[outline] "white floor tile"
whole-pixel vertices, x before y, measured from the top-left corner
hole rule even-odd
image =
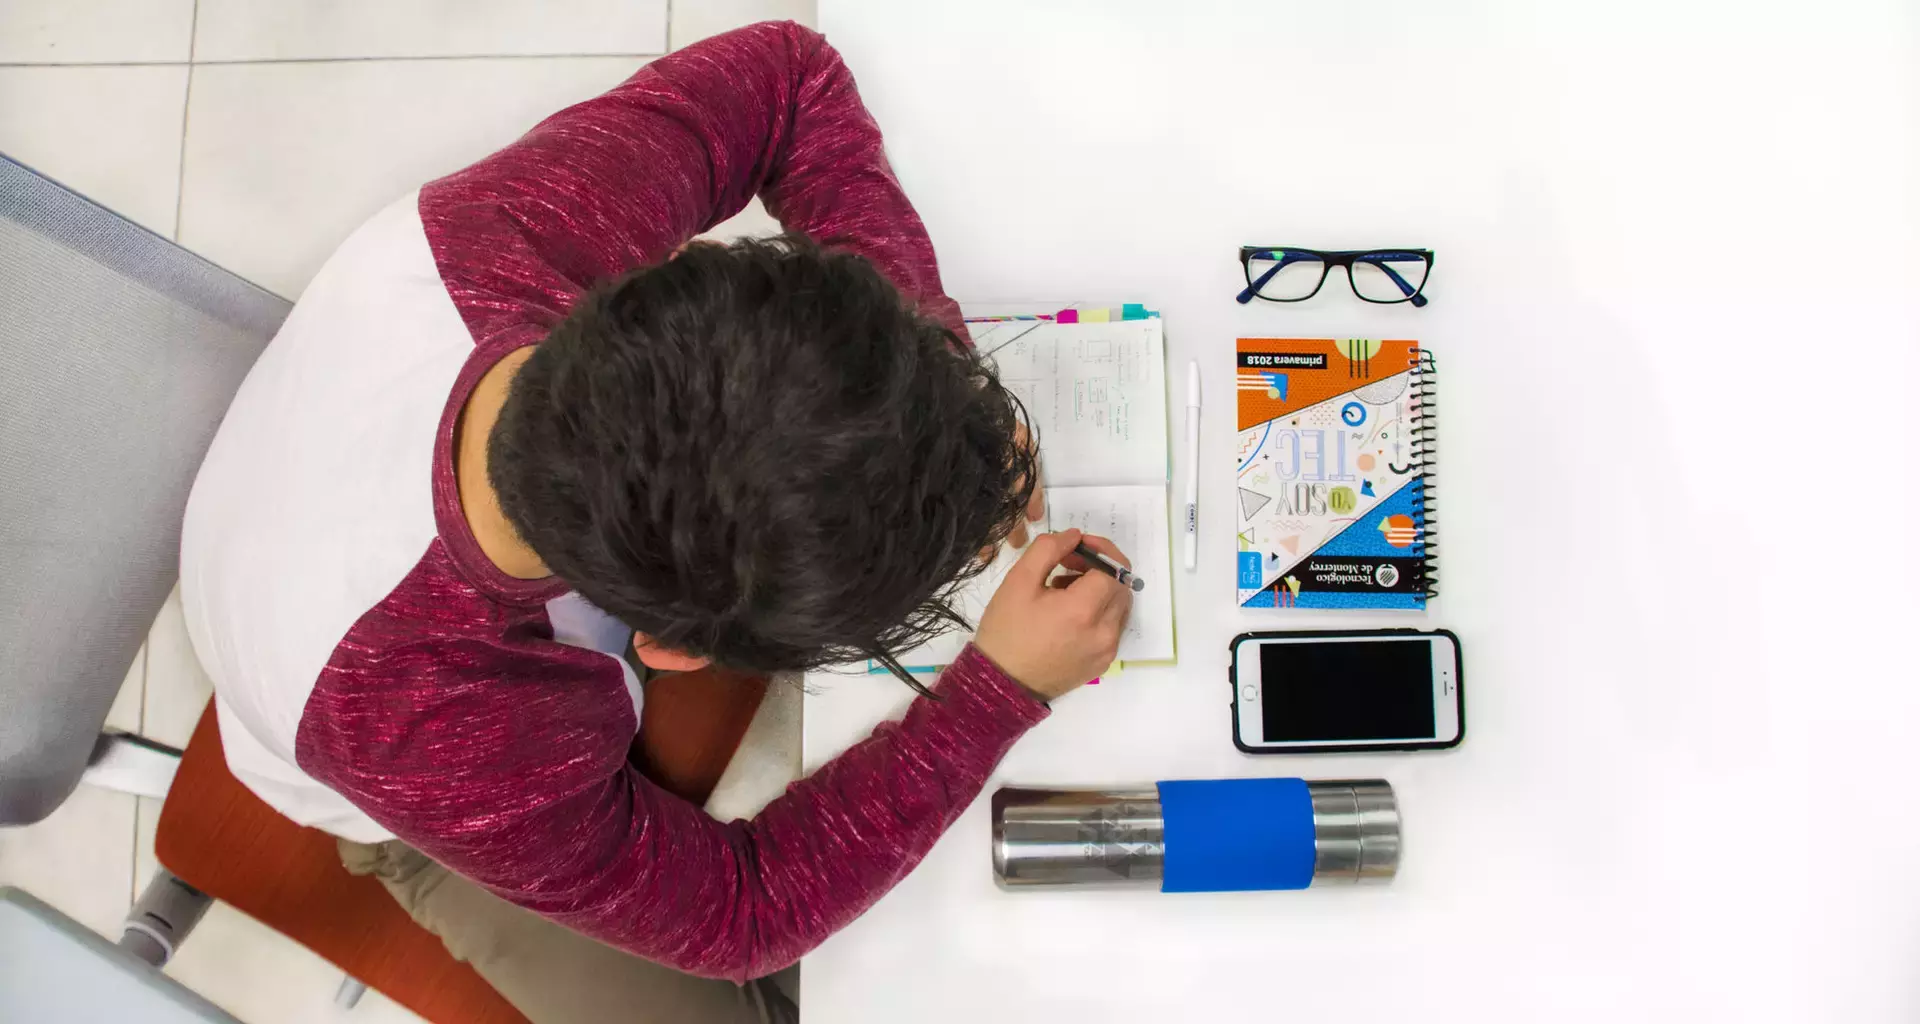
[[[172,235],[176,206],[182,118],[189,70],[183,66],[144,67],[0,67],[0,151],[160,234]],[[0,23],[0,41],[7,35]]]
[[[151,740],[181,748],[185,747],[212,693],[212,684],[194,652],[186,630],[177,586],[163,606],[150,631],[147,646],[147,679],[142,734]]]
[[[105,722],[106,728],[137,734],[141,731],[144,700],[145,672],[147,651],[144,643],[129,668]]]
[[[425,1024],[422,1018],[393,1002],[378,991],[369,990],[359,1005],[344,1015],[330,1018],[335,1024]]]
[[[198,61],[267,60],[273,59],[529,55],[661,54],[666,48],[667,0],[548,0],[538,4],[517,0],[274,0],[199,0],[195,53]]]
[[[488,155],[562,107],[607,90],[635,71],[643,61],[631,58],[572,58],[354,62],[200,66],[195,69],[189,114],[179,240],[188,247],[284,296],[296,297],[330,252],[363,220],[404,193]]]
[[[118,939],[121,923],[131,902],[135,796],[81,785],[54,814],[38,824],[21,828],[0,828],[0,884],[22,888],[99,933]]]
[[[811,27],[817,23],[816,0],[678,0],[673,6],[669,42],[675,49],[704,38],[741,26],[767,20],[792,20]]]
[[[159,871],[161,866],[154,851],[158,823],[164,801],[146,797],[136,797],[137,802],[134,833],[133,864],[131,891],[136,898]]]
[[[298,944],[227,905],[215,903],[167,967],[167,973],[249,1024],[419,1024],[420,1018],[371,991],[356,1009],[341,1012],[331,1002],[343,975],[338,969]]]
[[[194,0],[7,0],[0,4],[0,63],[184,62],[189,59]]]

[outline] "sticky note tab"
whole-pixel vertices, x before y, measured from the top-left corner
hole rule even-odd
[[[1143,304],[1130,303],[1122,305],[1123,320],[1138,320],[1148,318],[1148,313]]]
[[[1080,322],[1087,323],[1105,323],[1110,321],[1110,310],[1103,308],[1098,309],[1087,309],[1079,311]]]
[[[1055,319],[1056,323],[1069,324],[1078,323],[1078,311],[1074,309],[1063,309],[1056,314]]]
[[[1262,584],[1262,554],[1257,551],[1241,551],[1237,553],[1238,588],[1244,590],[1258,589]]]

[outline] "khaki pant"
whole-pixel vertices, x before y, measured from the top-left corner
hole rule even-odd
[[[692,976],[620,951],[503,900],[398,841],[367,845],[340,841],[342,862],[352,874],[375,876],[415,921],[441,939],[455,959],[467,962],[510,1003],[536,1024],[791,1024],[799,1020],[794,1001],[768,978],[742,985]],[[797,969],[791,968],[777,976],[789,984],[797,979]]]

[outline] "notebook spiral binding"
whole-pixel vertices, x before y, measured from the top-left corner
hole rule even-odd
[[[1421,583],[1427,598],[1436,597],[1439,589],[1437,525],[1434,486],[1437,435],[1436,431],[1435,360],[1432,351],[1416,348],[1413,354],[1410,386],[1413,404],[1411,438],[1411,454],[1418,475],[1413,487],[1414,517],[1421,543]]]

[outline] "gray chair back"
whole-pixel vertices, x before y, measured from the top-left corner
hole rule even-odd
[[[0,825],[31,823],[52,812],[74,788],[127,670],[176,578],[181,521],[192,480],[222,416],[248,370],[291,305],[4,157],[0,157],[0,575]]]

